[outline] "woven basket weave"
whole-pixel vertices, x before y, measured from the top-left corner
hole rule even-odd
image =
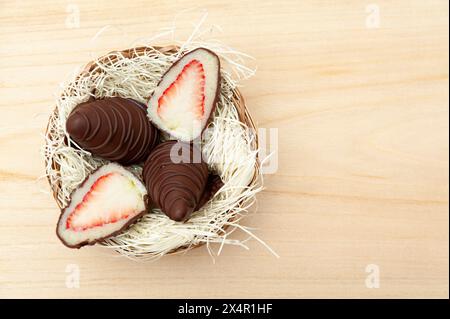
[[[88,76],[93,76],[102,72],[102,68],[98,67],[98,63],[105,64],[111,64],[117,61],[118,56],[122,56],[128,58],[133,58],[144,54],[148,47],[139,47],[118,51],[114,51],[88,63],[83,69],[80,74],[76,77],[75,81]],[[255,132],[255,138],[250,146],[254,150],[258,149],[258,143],[257,128],[245,104],[244,98],[238,89],[236,87],[233,97],[234,104],[238,113],[240,121]],[[59,199],[58,194],[61,189],[61,184],[60,179],[53,183],[48,179],[55,200],[60,209],[64,208],[64,204]],[[152,48],[164,54],[173,54],[178,52],[179,47],[174,45],[167,45],[163,46],[153,46]],[[60,171],[59,166],[54,157],[45,157],[46,164],[50,163],[52,168],[57,174],[59,177]],[[260,172],[260,168],[258,158],[255,162],[255,170],[250,185],[257,183]],[[188,248],[186,247],[181,247],[170,252],[169,254],[176,253]],[[46,135],[51,139],[51,135],[49,131],[49,126],[47,126]],[[53,116],[58,117],[57,108],[53,112]],[[201,246],[203,244],[197,244],[199,245],[190,246],[190,249]]]

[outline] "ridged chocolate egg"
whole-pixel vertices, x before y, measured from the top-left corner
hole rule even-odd
[[[151,153],[144,165],[143,174],[143,178],[152,202],[160,208],[167,216],[173,220],[180,221],[187,219],[198,205],[204,192],[205,187],[208,177],[208,169],[207,164],[201,159],[201,151],[196,147],[191,144],[174,141],[168,141],[158,145]]]
[[[111,161],[115,161],[125,165],[129,165],[143,162],[148,156],[151,151],[157,144],[159,140],[159,132],[149,121],[146,115],[145,106],[133,100],[119,97],[111,97],[98,100],[89,101],[78,105],[74,109],[70,114],[66,122],[66,129],[69,135],[79,146],[95,155]]]

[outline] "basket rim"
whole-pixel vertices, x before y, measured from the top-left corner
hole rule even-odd
[[[77,82],[82,78],[93,74],[102,72],[101,68],[98,67],[98,63],[106,64],[115,62],[118,57],[134,58],[142,55],[148,50],[155,50],[165,54],[169,54],[178,53],[180,46],[172,44],[165,45],[142,46],[121,50],[115,50],[100,56],[94,60],[90,61],[83,67],[78,75],[74,78],[73,82]],[[239,88],[234,89],[236,94],[233,97],[240,121],[248,127],[254,130],[255,134],[255,138],[252,144],[252,148],[257,150],[259,146],[259,139],[257,131],[257,127],[246,105],[245,100]],[[52,195],[61,211],[64,207],[63,203],[59,200],[58,195],[61,185],[60,179],[53,183],[46,173],[48,182],[52,191]],[[204,245],[206,243],[198,243],[200,244],[182,246],[175,249],[165,255],[170,255],[193,249]],[[258,154],[256,154],[255,171],[249,185],[251,185],[258,182],[260,174],[260,164]],[[55,156],[49,157],[45,156],[45,164],[47,168],[50,159],[51,163],[51,167],[60,177],[59,165],[54,161]],[[45,132],[45,134],[51,141],[49,128],[50,124],[50,119],[54,116],[59,116],[56,105],[49,118]],[[225,226],[222,231],[226,233],[228,226]],[[62,90],[61,95],[66,91]]]

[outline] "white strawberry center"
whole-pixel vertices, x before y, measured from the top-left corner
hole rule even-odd
[[[92,186],[89,191],[85,194],[81,203],[77,205],[71,215],[67,218],[66,227],[76,231],[83,231],[87,229],[117,222],[117,221],[128,218],[132,214],[140,211],[143,207],[137,207],[141,201],[139,192],[136,191],[136,185],[133,181],[119,173],[110,173],[100,177]]]
[[[199,61],[194,59],[184,66],[183,70],[171,84],[167,88],[158,100],[158,108],[157,112],[161,119],[170,130],[179,131],[183,134],[191,134],[199,129],[204,114],[205,92],[205,74],[203,66]]]

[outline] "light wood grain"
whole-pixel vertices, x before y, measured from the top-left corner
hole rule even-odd
[[[80,28],[66,28],[68,1],[2,1],[0,8],[0,297],[403,297],[448,297],[449,242],[448,167],[449,126],[448,63],[448,1],[375,1],[380,9],[380,28],[366,28],[366,6],[371,2],[359,1],[111,1],[73,1],[80,9]],[[45,173],[39,150],[58,84],[76,68],[99,54],[129,46],[135,39],[151,36],[171,23],[177,13],[192,7],[208,9],[208,21],[223,27],[217,38],[255,57],[258,65],[257,76],[245,83],[242,91],[259,126],[279,128],[279,167],[277,173],[265,177],[266,190],[259,195],[258,211],[244,221],[282,257],[277,260],[255,241],[249,251],[227,246],[214,265],[203,247],[182,256],[169,257],[152,264],[133,263],[99,247],[71,251],[60,244],[54,233],[58,211],[44,180],[36,180]],[[67,264],[77,264],[81,269],[80,289],[65,288]],[[380,270],[380,289],[368,289],[365,284],[367,264],[377,264]],[[179,15],[179,34],[187,34],[200,15],[197,11]],[[102,26],[114,25],[96,41],[90,41]]]

